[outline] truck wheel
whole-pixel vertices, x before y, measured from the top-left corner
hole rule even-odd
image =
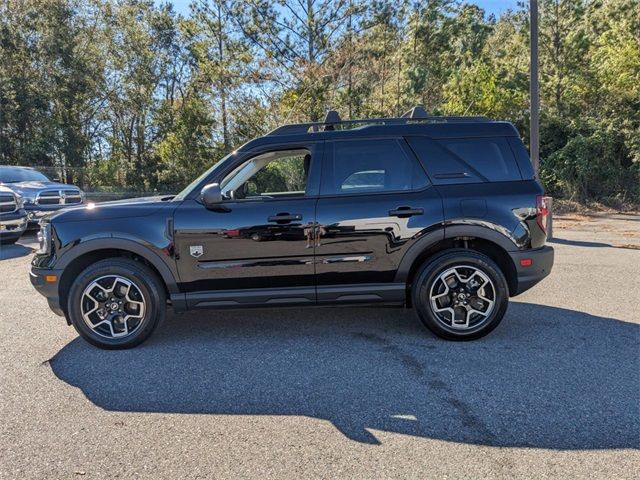
[[[506,280],[499,267],[488,257],[477,252],[461,249],[445,251],[431,259],[420,268],[412,286],[412,298],[421,322],[436,335],[449,340],[470,340],[479,338],[489,333],[499,325],[506,311],[508,304],[508,290]]]
[[[99,261],[87,267],[75,280],[70,289],[67,306],[70,319],[77,332],[88,342],[98,347],[106,349],[124,349],[133,347],[145,341],[164,318],[166,307],[166,297],[164,288],[157,276],[150,268],[140,262],[124,258],[112,258]]]

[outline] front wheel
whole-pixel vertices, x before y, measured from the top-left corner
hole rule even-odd
[[[412,287],[412,298],[421,322],[436,335],[449,340],[470,340],[479,338],[489,333],[499,325],[506,311],[508,303],[508,290],[506,280],[500,269],[489,257],[474,251],[457,249],[441,253],[425,264],[417,274]]]
[[[144,264],[127,258],[113,258],[99,261],[85,269],[76,279],[71,287],[68,298],[68,313],[74,327],[85,340],[98,347],[108,349],[123,349],[133,347],[141,343],[149,337],[164,317],[166,298],[164,288],[154,272]]]

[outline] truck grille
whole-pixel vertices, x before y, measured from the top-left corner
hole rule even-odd
[[[17,210],[17,203],[15,195],[11,193],[6,193],[2,192],[4,193],[0,193],[0,213],[11,213]]]
[[[80,191],[76,189],[62,189],[60,190],[52,190],[39,193],[36,199],[36,204],[41,205],[70,205],[83,203]]]

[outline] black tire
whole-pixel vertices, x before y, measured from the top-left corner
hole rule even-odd
[[[473,340],[485,336],[497,327],[506,313],[509,296],[507,283],[503,273],[493,260],[478,252],[462,249],[452,249],[441,253],[433,257],[421,267],[416,276],[412,286],[412,302],[423,325],[439,337],[449,340]],[[484,317],[475,313],[467,314],[465,310],[467,304],[455,306],[449,296],[452,295],[459,302],[459,298],[452,293],[457,287],[449,289],[439,275],[457,267],[461,272],[478,270],[490,280],[492,285],[486,284],[488,291],[482,290],[487,297],[494,302],[490,313]],[[432,305],[431,289],[437,289],[437,294],[448,292],[443,299],[444,304],[440,304],[441,300],[436,300],[436,308],[454,307],[459,312],[437,314]],[[467,328],[459,325],[454,326],[453,316],[476,319],[475,325],[469,320]],[[489,302],[484,302],[475,297],[470,296],[466,291],[462,295],[467,295],[468,305],[475,301],[479,305],[485,305],[481,310],[489,311]],[[469,286],[466,284],[459,284],[461,289]],[[473,276],[466,276],[467,282]],[[493,295],[488,294],[491,288]],[[457,281],[454,277],[453,282]]]
[[[72,284],[68,295],[67,308],[71,322],[80,336],[93,345],[105,349],[125,349],[134,347],[144,342],[164,319],[166,312],[166,296],[164,287],[157,275],[148,267],[140,262],[125,258],[111,258],[96,262],[82,271]],[[83,302],[88,301],[84,295],[85,289],[95,281],[105,277],[108,283],[111,276],[121,277],[133,284],[136,300],[142,299],[144,306],[144,315],[140,315],[141,319],[135,323],[135,327],[131,333],[121,337],[111,338],[90,327],[83,318]],[[112,321],[109,330],[114,331]]]

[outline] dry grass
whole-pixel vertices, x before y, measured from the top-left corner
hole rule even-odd
[[[553,211],[554,215],[573,214],[589,215],[595,213],[632,213],[636,214],[640,213],[640,205],[635,203],[618,201],[605,203],[597,202],[580,203],[572,200],[558,199],[553,198]]]

